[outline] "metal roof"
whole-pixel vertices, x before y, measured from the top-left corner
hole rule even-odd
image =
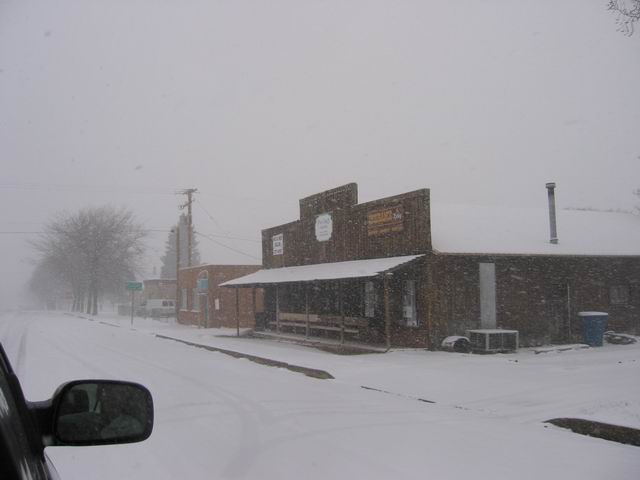
[[[328,263],[268,269],[263,269],[248,275],[219,284],[225,287],[255,286],[288,283],[335,280],[343,279],[375,277],[380,274],[397,268],[424,255],[411,255],[406,256]]]

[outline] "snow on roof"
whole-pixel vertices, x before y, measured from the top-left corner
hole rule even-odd
[[[444,253],[542,254],[550,255],[640,255],[640,217],[627,213],[573,210],[557,210],[558,245],[550,244],[549,212],[544,208],[507,208],[501,207],[435,203],[431,205],[431,229],[433,250]]]
[[[222,283],[219,286],[232,286],[287,283],[320,280],[331,280],[353,278],[372,277],[418,258],[423,255],[406,256],[350,261],[268,269],[264,269],[242,277]]]

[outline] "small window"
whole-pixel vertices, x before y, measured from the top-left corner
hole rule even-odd
[[[364,316],[368,318],[374,318],[375,314],[376,294],[374,282],[369,281],[364,284]]]
[[[192,291],[193,300],[192,307],[191,311],[200,311],[200,307],[199,296],[198,290],[194,288]]]
[[[187,290],[186,288],[182,288],[181,291],[181,309],[183,310],[187,310]]]
[[[403,285],[402,301],[403,309],[403,319],[406,325],[410,327],[414,327],[418,326],[416,307],[416,295],[415,280],[404,280]]]
[[[640,305],[640,285],[636,284],[630,286],[630,303],[634,305]]]
[[[616,286],[610,286],[610,305],[625,305],[629,303],[629,287],[625,285],[620,285]]]

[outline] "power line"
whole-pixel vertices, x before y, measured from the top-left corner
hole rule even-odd
[[[14,183],[0,183],[0,189],[25,190],[69,191],[81,191],[94,192],[98,191],[105,192],[110,192],[153,195],[174,195],[173,189],[167,188],[153,188],[134,186],[120,186],[73,184],[46,184],[19,182]]]
[[[38,235],[45,234],[66,233],[70,232],[54,231],[56,232],[44,231],[0,231],[0,234],[40,234]],[[169,233],[172,230],[162,229],[142,229],[142,232],[146,233],[153,232]]]
[[[222,247],[232,251],[239,254],[249,257],[256,260],[260,260],[259,258],[255,256],[229,246],[217,241],[209,236],[196,231],[195,230],[196,235],[198,235],[205,238],[214,243]]]
[[[257,243],[261,243],[261,241],[256,239],[249,238],[229,235],[215,234],[207,233],[209,234],[200,234],[203,235],[207,235],[213,237],[227,239],[244,241]],[[0,234],[46,234],[53,233],[55,232],[39,231],[0,231]],[[143,232],[148,233],[170,233],[173,231],[170,229],[143,229]]]
[[[167,187],[150,188],[146,186],[137,186],[133,185],[129,186],[79,184],[47,184],[28,182],[6,182],[0,184],[0,190],[39,190],[63,192],[86,192],[119,193],[139,195],[174,195],[180,193],[184,193],[186,189],[182,189],[176,190],[175,188]],[[291,204],[287,201],[271,197],[267,198],[263,197],[257,197],[228,194],[220,194],[204,191],[198,191],[198,193],[208,196],[227,200],[231,199],[261,203],[267,201],[284,205]]]
[[[246,241],[250,242],[261,243],[261,240],[256,239],[237,236],[224,234],[208,234],[209,236],[228,239]],[[196,203],[204,212],[216,225],[221,231],[226,231],[220,224],[206,209],[201,202],[200,203]]]
[[[215,223],[217,227],[220,231],[224,231],[224,229],[220,224],[207,210],[201,203],[196,204],[201,208],[210,219]]]
[[[235,236],[230,235],[214,234],[207,234],[207,235],[218,238],[222,238],[227,239],[244,241],[256,243],[262,243],[261,240],[254,239],[250,238]]]

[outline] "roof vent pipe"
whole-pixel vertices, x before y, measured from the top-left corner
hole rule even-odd
[[[556,221],[555,193],[556,184],[552,182],[545,184],[548,192],[549,215],[550,227],[550,244],[558,244]]]

